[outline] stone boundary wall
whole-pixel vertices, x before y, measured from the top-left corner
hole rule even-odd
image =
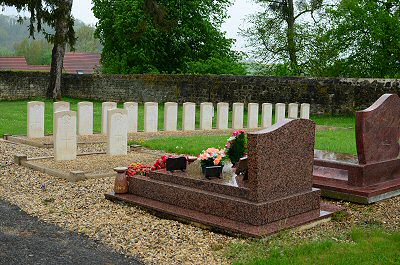
[[[400,80],[394,79],[355,79],[333,78],[282,77],[245,76],[185,75],[80,75],[64,74],[63,79],[63,96],[104,101],[131,101],[138,102],[155,101],[161,103],[169,101],[182,103],[189,101],[199,103],[208,101],[215,102],[241,102],[245,103],[252,102],[261,103],[265,102],[276,103],[306,102],[311,104],[311,112],[316,113],[347,113],[367,107],[385,93],[400,93]],[[34,72],[5,72],[0,72],[0,100],[10,100],[38,98],[44,97],[48,82],[48,73]]]

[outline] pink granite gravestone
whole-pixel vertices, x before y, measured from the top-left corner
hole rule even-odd
[[[314,162],[314,186],[322,189],[322,193],[324,196],[352,201],[362,203],[371,203],[395,196],[400,194],[400,163],[399,154],[400,148],[399,144],[400,130],[400,99],[398,95],[394,94],[384,94],[373,104],[365,110],[356,112],[356,138],[358,161],[354,163],[353,159],[346,161],[316,158]]]
[[[285,120],[267,129],[252,133],[248,133],[248,165],[249,187],[252,192],[252,199],[256,201],[271,200],[282,198],[293,195],[311,192],[312,186],[312,176],[314,152],[315,132],[315,123],[310,120]]]
[[[360,164],[368,164],[395,159],[399,156],[400,146],[399,148],[400,125],[400,99],[398,95],[392,94],[384,94],[372,105],[368,108],[362,111],[358,111],[356,114],[356,138],[358,158]]]
[[[209,227],[250,236],[260,236],[318,220],[329,216],[332,212],[320,210],[320,190],[312,188],[313,150],[315,135],[315,123],[310,120],[296,119],[298,120],[284,120],[265,130],[248,134],[248,180],[231,173],[224,173],[221,179],[207,180],[200,172],[200,166],[197,174],[189,168],[184,172],[177,171],[169,172],[164,169],[151,172],[145,176],[135,176],[129,179],[129,194],[125,195],[115,194],[106,194],[107,198],[114,200],[123,200],[137,204],[166,215],[201,223]]]

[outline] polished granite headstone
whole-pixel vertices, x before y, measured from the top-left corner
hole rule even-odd
[[[135,176],[129,179],[129,194],[107,194],[106,197],[113,200],[123,200],[178,219],[205,225],[209,228],[250,236],[260,236],[272,233],[283,229],[313,222],[330,216],[331,212],[327,210],[321,210],[320,201],[320,189],[312,189],[313,151],[315,136],[315,124],[310,120],[296,119],[298,120],[284,120],[267,129],[248,134],[248,180],[236,175],[230,165],[225,165],[221,178],[207,180],[201,172],[199,161],[190,164],[185,172],[178,171],[170,172],[164,170],[152,171],[146,176]]]
[[[326,158],[316,157],[314,163],[314,187],[321,188],[323,196],[334,198],[347,200],[360,203],[371,203],[395,196],[400,194],[400,162],[399,155],[400,117],[400,98],[395,94],[383,94],[375,103],[365,110],[356,112],[356,139],[358,158],[337,159],[336,157]]]

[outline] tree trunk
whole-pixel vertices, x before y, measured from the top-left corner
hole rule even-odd
[[[288,9],[286,21],[288,26],[287,33],[287,49],[289,56],[290,63],[290,67],[293,72],[297,74],[298,68],[297,57],[296,53],[295,32],[295,24],[294,11],[294,7],[293,0],[288,0]]]
[[[50,73],[50,78],[49,85],[47,91],[47,97],[55,101],[61,99],[61,84],[62,78],[63,62],[66,46],[67,41],[67,37],[69,29],[68,21],[70,16],[73,0],[63,0],[56,12],[58,13],[57,20],[55,24],[55,28],[54,45],[52,51],[52,59]]]
[[[54,101],[62,99],[61,98],[61,80],[62,76],[63,60],[65,52],[65,44],[62,44],[54,43],[54,46],[52,50],[52,58],[50,74],[50,80],[48,88],[47,93],[48,98],[55,100]]]

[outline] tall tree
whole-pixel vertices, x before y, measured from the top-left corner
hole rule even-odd
[[[216,73],[244,73],[244,67],[238,64],[238,55],[230,49],[233,41],[226,38],[220,30],[220,26],[226,17],[226,9],[232,0],[193,0],[189,1],[181,0],[93,0],[94,6],[93,10],[95,15],[99,20],[97,26],[97,34],[104,47],[102,53],[102,64],[104,71],[112,73],[186,73],[190,72],[199,73],[211,72]],[[231,67],[221,67],[217,69],[207,66],[211,65],[216,66],[215,61]]]
[[[71,11],[73,0],[1,0],[0,5],[5,6],[12,6],[16,7],[18,11],[27,10],[30,14],[30,20],[29,33],[33,38],[36,32],[43,32],[47,40],[53,44],[49,86],[47,92],[48,97],[56,100],[61,98],[61,80],[63,64],[63,60],[65,52],[66,44],[69,43],[73,48],[75,41],[74,30],[73,28],[74,20],[71,15]],[[55,30],[54,34],[44,31],[42,27],[42,23],[47,24]]]
[[[364,77],[377,77],[381,78],[388,77],[400,77],[400,0],[341,0],[338,4],[326,10],[327,16],[327,22],[321,30],[319,41],[320,56],[314,58],[313,69],[314,74],[329,76]]]
[[[263,60],[266,63],[287,63],[291,72],[295,75],[300,73],[300,67],[306,53],[309,43],[312,25],[315,21],[315,12],[319,10],[322,6],[323,0],[301,0],[297,1],[291,0],[254,0],[263,7],[264,10],[253,15],[249,18],[253,25],[249,29],[242,31],[242,34],[249,39],[250,45],[254,48],[253,52],[256,58]]]
[[[28,64],[35,65],[49,65],[51,62],[51,52],[52,46],[44,39],[40,39],[30,40],[26,37],[24,40],[14,45],[15,55],[21,56],[25,57]]]
[[[75,35],[76,37],[75,51],[86,52],[94,52],[98,53],[101,52],[102,47],[100,43],[99,39],[95,38],[95,28],[91,26],[85,25],[82,26],[76,29]]]

